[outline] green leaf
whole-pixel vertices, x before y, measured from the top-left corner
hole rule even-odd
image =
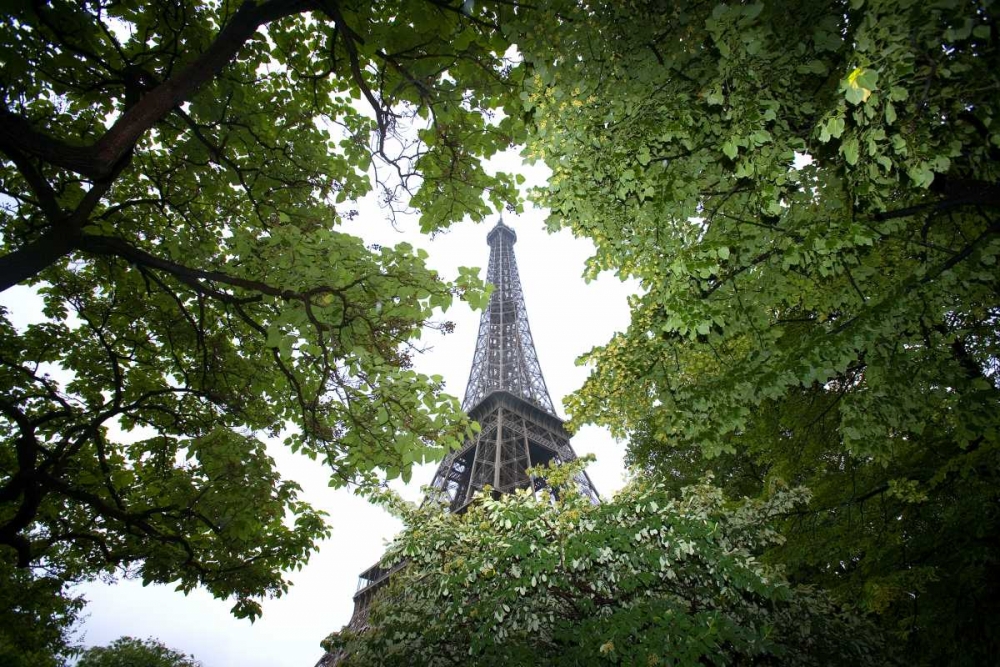
[[[945,217],[930,215],[936,176],[985,183],[996,182],[996,69],[984,18],[957,2],[882,4],[858,1],[849,7],[769,5],[750,23],[740,3],[686,4],[675,12],[639,12],[602,5],[564,3],[544,21],[524,21],[517,35],[519,52],[530,65],[547,67],[553,94],[528,122],[531,147],[553,172],[553,183],[537,192],[537,202],[553,211],[548,224],[593,242],[587,277],[607,271],[641,286],[629,303],[631,324],[586,357],[590,377],[565,403],[573,425],[596,424],[626,442],[628,462],[671,490],[675,497],[711,469],[726,499],[764,498],[793,481],[813,488],[817,521],[807,531],[792,519],[775,529],[785,541],[766,556],[808,585],[834,587],[848,604],[871,610],[892,639],[898,660],[919,665],[955,662],[945,646],[981,647],[981,623],[953,612],[967,607],[959,591],[977,589],[999,597],[988,571],[960,568],[972,534],[985,545],[1000,536],[1000,524],[988,511],[998,480],[995,458],[1000,411],[986,384],[974,382],[1000,350],[992,315],[1000,309],[993,284],[997,258],[988,220],[971,207],[950,207]],[[927,500],[917,504],[887,493],[891,479],[917,481]],[[614,639],[616,654],[644,634],[590,634],[589,660],[603,642]],[[642,146],[670,159],[624,180]],[[587,106],[559,110],[578,87],[594,97]],[[629,525],[621,540],[647,545],[651,535]],[[648,655],[616,656],[620,664],[650,664]],[[682,651],[662,651],[655,659],[683,662]],[[989,648],[968,659],[989,662]],[[970,110],[985,133],[969,125]],[[545,120],[545,136],[532,129]]]
[[[857,164],[858,158],[858,141],[856,137],[850,137],[842,143],[841,151],[844,156],[847,163],[852,166]]]
[[[625,664],[653,664],[650,655],[684,655],[680,664],[697,665],[724,657],[733,664],[766,656],[798,661],[814,654],[817,641],[828,647],[827,659],[875,665],[885,656],[874,626],[809,587],[792,587],[779,571],[763,564],[758,557],[764,547],[779,543],[773,517],[799,510],[810,496],[803,490],[778,489],[766,500],[728,500],[706,478],[674,494],[646,473],[633,477],[619,493],[597,505],[574,491],[570,480],[580,477],[586,460],[531,469],[542,494],[479,494],[462,515],[446,514],[436,502],[403,509],[404,529],[389,548],[384,567],[404,561],[366,610],[367,631],[339,633],[337,646],[359,665],[431,664],[442,655],[487,657],[491,663],[597,665],[610,658]],[[763,625],[783,640],[780,645],[763,642],[756,629]],[[403,502],[388,492],[377,499],[398,512]],[[866,647],[862,655],[842,639],[848,635]],[[768,600],[764,607],[747,607],[748,595]],[[699,599],[695,609],[686,600]]]
[[[885,119],[888,124],[891,124],[895,122],[897,116],[896,115],[895,109],[891,102],[887,102],[885,108],[884,115],[885,113]]]

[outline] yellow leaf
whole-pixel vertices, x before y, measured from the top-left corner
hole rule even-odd
[[[859,67],[853,70],[849,75],[847,79],[848,84],[851,88],[860,90],[862,102],[866,101],[871,94],[871,90],[860,85],[857,80],[865,73],[865,68]]]
[[[601,655],[609,653],[614,650],[615,647],[613,641],[608,641],[599,648]]]

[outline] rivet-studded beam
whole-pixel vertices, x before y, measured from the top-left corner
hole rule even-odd
[[[513,248],[517,235],[501,219],[488,235],[487,240],[491,249],[486,280],[494,286],[489,303],[481,318],[477,343],[463,405],[468,412],[494,391],[505,391],[536,405],[552,415],[556,414],[544,381],[530,331],[524,299]]]

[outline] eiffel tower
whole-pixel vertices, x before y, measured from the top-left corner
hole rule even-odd
[[[532,488],[536,493],[542,489],[543,481],[530,478],[527,468],[576,458],[563,422],[556,414],[542,374],[530,329],[513,247],[518,236],[501,218],[486,238],[491,250],[486,280],[494,286],[489,303],[481,318],[477,343],[462,408],[482,427],[478,435],[442,460],[431,485],[441,493],[453,512],[462,512],[477,492],[489,486],[494,494],[513,492],[517,489]],[[575,480],[582,492],[596,502],[598,496],[585,472]]]
[[[489,487],[492,494],[510,493],[518,489],[531,489],[536,495],[556,492],[528,474],[529,468],[576,459],[569,434],[555,411],[542,374],[530,329],[513,247],[518,239],[514,231],[501,217],[487,236],[490,252],[487,281],[494,286],[489,303],[481,317],[477,342],[462,408],[481,426],[480,432],[442,460],[431,485],[439,499],[447,503],[451,512],[463,512],[478,493]],[[354,600],[355,609],[347,628],[360,632],[367,627],[368,609],[376,593],[403,564],[387,567],[376,564],[361,574]],[[580,491],[594,503],[598,502],[598,495],[586,473],[580,473],[575,480]],[[341,657],[327,653],[315,667],[329,667],[338,663]]]

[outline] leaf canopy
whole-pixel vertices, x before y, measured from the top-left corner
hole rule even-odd
[[[522,23],[515,37],[531,70],[522,98],[530,123],[527,157],[546,162],[554,174],[535,199],[552,210],[549,224],[595,241],[588,276],[607,270],[641,281],[629,329],[582,358],[595,372],[567,404],[574,424],[598,423],[631,440],[631,459],[671,479],[696,480],[708,467],[718,467],[731,494],[761,494],[776,486],[806,484],[816,492],[811,506],[787,524],[788,547],[777,552],[801,581],[821,582],[861,608],[878,611],[914,664],[975,664],[997,654],[996,555],[1000,396],[999,365],[1000,152],[996,9],[994,3],[867,0],[860,2],[675,3],[543,3],[548,15]]]
[[[329,466],[332,486],[408,475],[414,464],[439,457],[469,433],[472,424],[436,379],[411,369],[416,340],[424,327],[451,328],[433,319],[459,298],[481,303],[485,285],[470,271],[451,281],[427,267],[425,253],[407,245],[372,247],[337,227],[357,215],[358,199],[375,192],[390,217],[412,205],[421,209],[421,227],[434,232],[465,216],[480,221],[494,207],[517,204],[514,178],[487,171],[482,162],[523,137],[513,89],[522,74],[498,28],[507,9],[487,6],[465,13],[447,3],[254,1],[11,2],[0,22],[0,95],[0,290],[20,284],[40,296],[43,312],[0,311],[0,559],[21,569],[43,564],[58,579],[75,582],[118,571],[188,591],[198,585],[234,602],[237,616],[257,617],[260,598],[287,590],[286,570],[302,566],[329,530],[322,514],[301,501],[297,484],[280,478],[261,438],[283,436],[287,446]]]

